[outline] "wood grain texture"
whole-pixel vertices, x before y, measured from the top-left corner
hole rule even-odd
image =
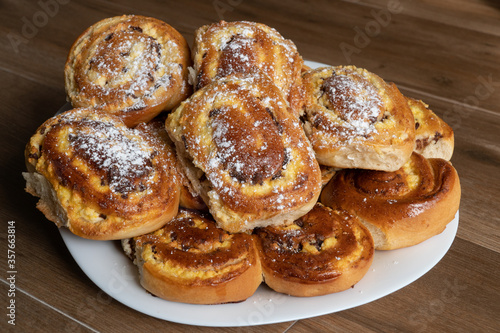
[[[163,1],[157,0],[112,2],[103,0],[75,1],[48,0],[44,1],[4,1],[0,6],[0,123],[1,153],[0,174],[2,185],[0,192],[2,226],[0,233],[1,249],[6,254],[7,221],[16,221],[17,307],[16,328],[9,325],[3,311],[0,332],[114,332],[126,329],[134,331],[203,332],[461,332],[495,332],[500,325],[500,283],[497,276],[500,263],[500,214],[497,209],[500,192],[500,80],[500,5],[494,0],[423,0],[267,1],[224,0],[204,1]],[[304,58],[333,65],[350,64],[366,68],[395,83],[405,95],[424,100],[440,116],[452,126],[455,132],[455,150],[452,162],[460,175],[462,194],[458,235],[449,252],[431,271],[410,285],[388,296],[360,307],[318,317],[269,325],[235,328],[218,328],[196,327],[168,322],[144,315],[123,305],[102,292],[79,268],[67,250],[55,226],[35,209],[36,200],[23,191],[24,146],[38,126],[65,104],[63,68],[71,43],[90,25],[104,18],[125,13],[152,16],[166,21],[182,33],[191,45],[196,27],[220,20],[246,20],[262,22],[275,28],[284,36],[293,40]],[[3,310],[7,301],[7,260],[5,256],[0,262],[2,288],[0,300]],[[48,12],[40,4],[53,4]],[[36,29],[25,28],[31,23]]]

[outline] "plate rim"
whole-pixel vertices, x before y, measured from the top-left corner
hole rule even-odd
[[[138,269],[125,254],[117,249],[117,241],[100,241],[84,239],[73,234],[66,228],[59,228],[62,239],[76,263],[93,283],[112,298],[126,306],[144,314],[160,319],[182,324],[210,327],[240,327],[273,324],[316,317],[341,311],[367,304],[389,295],[411,284],[427,273],[441,261],[453,243],[457,233],[459,222],[459,210],[442,233],[414,246],[396,250],[385,251],[375,250],[373,264],[361,281],[348,290],[323,296],[307,297],[295,297],[277,293],[271,290],[263,283],[249,299],[239,303],[212,305],[198,305],[172,302],[153,296],[140,286]],[[401,256],[424,252],[426,247],[433,255],[419,268],[408,273],[404,280],[392,282],[390,288],[373,291],[364,289],[368,278],[382,269],[386,269],[384,279],[392,276],[391,270],[400,265]],[[95,263],[93,254],[85,255],[89,250],[103,247],[113,251],[105,268],[93,267]],[[274,315],[279,306],[306,309],[306,311],[291,313]],[[116,286],[120,282],[138,295],[132,296],[123,293],[123,289]],[[359,299],[339,305],[335,304],[337,298],[343,299],[352,297]],[[151,304],[149,310],[139,306],[137,297]],[[389,257],[377,265],[383,255]],[[368,290],[368,298],[359,297]],[[231,315],[221,317],[221,313],[226,314],[231,311]],[[151,309],[155,304],[161,308]],[[82,244],[86,251],[82,254]],[[372,281],[381,277],[371,277]],[[383,285],[382,281],[377,281]]]

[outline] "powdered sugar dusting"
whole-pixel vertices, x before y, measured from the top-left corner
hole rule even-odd
[[[192,180],[208,197],[207,203],[216,220],[222,223],[237,218],[236,224],[244,226],[241,230],[245,230],[269,219],[293,219],[295,210],[316,199],[321,187],[321,180],[317,161],[298,119],[289,113],[283,97],[269,78],[258,73],[232,75],[214,82],[197,91],[170,116],[167,125],[171,135],[175,137],[178,149],[186,149],[192,160],[190,162],[202,172],[190,175]],[[235,211],[245,213],[234,216]]]
[[[76,128],[79,130],[74,130],[69,133],[69,141],[76,154],[82,156],[86,161],[100,172],[105,174],[102,180],[102,185],[108,185],[112,191],[124,195],[137,190],[141,191],[145,185],[144,181],[147,181],[147,175],[151,174],[153,170],[152,160],[152,150],[147,143],[140,140],[133,139],[135,130],[124,128],[115,127],[115,125],[88,119],[82,119]],[[125,131],[130,131],[130,133],[125,133]]]
[[[85,93],[89,88],[104,101],[109,97],[114,102],[121,100],[124,105],[123,111],[130,111],[139,110],[147,107],[146,101],[153,98],[156,91],[160,89],[166,89],[170,86],[173,75],[181,76],[182,69],[177,62],[176,55],[177,47],[175,43],[169,40],[161,43],[155,38],[143,33],[141,28],[131,27],[133,29],[115,32],[108,35],[96,45],[93,56],[88,59],[86,76],[90,85],[81,85],[81,92]]]
[[[223,51],[229,50],[230,52],[234,54],[237,59],[241,62],[247,62],[251,59],[250,58],[248,54],[244,54],[244,53],[240,51],[250,47],[254,42],[255,44],[255,40],[251,38],[240,38],[236,40],[234,38],[233,41],[235,42],[231,42],[225,45],[222,50]]]
[[[209,165],[213,166],[222,165],[226,169],[233,180],[243,183],[249,182],[253,184],[260,183],[264,180],[272,177],[282,169],[284,157],[284,148],[280,142],[280,137],[276,126],[267,111],[256,109],[252,112],[244,112],[228,107],[222,107],[211,112],[213,118],[211,124],[213,141],[217,147],[217,154],[211,158]],[[254,126],[257,122],[261,126]]]
[[[382,100],[377,91],[373,86],[365,81],[361,76],[351,72],[350,75],[338,75],[334,73],[324,81],[322,88],[328,100],[328,104],[334,109],[337,115],[342,121],[342,126],[347,129],[356,136],[367,136],[377,131],[374,124],[380,116],[383,105]]]
[[[296,58],[298,54],[295,44],[291,41],[284,38],[274,29],[264,25],[251,22],[241,21],[222,25],[218,24],[213,25],[207,32],[209,36],[206,48],[216,52],[218,58],[208,58],[204,59],[208,66],[213,63],[219,63],[216,73],[210,75],[221,77],[234,73],[247,73],[251,70],[257,69],[268,75],[280,89],[283,89],[286,96],[289,94],[289,90],[295,78],[293,69],[296,64]],[[202,85],[208,83],[203,81]]]

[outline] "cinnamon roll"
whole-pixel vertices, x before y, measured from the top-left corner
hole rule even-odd
[[[399,169],[409,158],[414,147],[415,139],[414,119],[405,99],[394,84],[388,84],[378,76],[366,70],[350,66],[339,66],[335,67],[324,67],[308,71],[303,74],[304,87],[306,96],[304,122],[304,129],[315,151],[319,164],[341,168],[356,168],[392,171]]]
[[[196,31],[193,49],[195,89],[199,89],[216,79],[235,73],[248,73],[255,70],[259,70],[267,74],[284,94],[293,112],[300,112],[303,99],[301,84],[301,70],[304,62],[299,54],[295,45],[292,41],[284,38],[274,29],[264,24],[244,21],[231,22],[219,21],[221,22],[203,26]]]
[[[375,242],[375,249],[380,250],[391,250],[411,246],[419,243],[442,232],[448,223],[452,221],[459,207],[461,193],[459,179],[456,171],[450,163],[442,159],[426,159],[419,154],[413,153],[411,159],[400,169],[394,172],[352,169],[346,169],[338,172],[324,189],[321,195],[321,202],[329,207],[344,209],[357,216],[371,232]]]
[[[39,128],[28,144],[26,150],[28,173],[24,173],[27,191],[40,199],[37,206],[47,218],[60,227],[65,226],[76,235],[86,238],[100,240],[120,239],[139,235],[158,229],[176,215],[179,202],[179,182],[174,153],[159,133],[161,127],[143,124],[134,129],[130,129],[116,116],[98,112],[92,109],[80,108],[67,111],[46,121]]]
[[[176,106],[191,93],[191,87],[188,82],[188,68],[191,64],[189,47],[183,36],[171,26],[157,19],[135,15],[125,15],[105,19],[96,23],[87,29],[72,45],[64,70],[66,92],[73,107],[95,107],[122,118],[127,125],[132,127],[141,122],[146,122],[152,119],[163,110],[170,110]]]
[[[427,158],[442,158],[446,160],[450,160],[453,154],[454,146],[454,134],[452,128],[447,124],[431,110],[430,111],[429,106],[420,100],[416,100],[412,98],[407,98],[408,104],[413,114],[415,120],[416,140],[415,152],[420,154]]]
[[[265,283],[275,291],[295,296],[318,296],[346,290],[361,280],[369,268],[373,260],[374,248],[373,240],[368,230],[353,216],[342,210],[333,210],[318,203],[311,211],[288,226],[271,226],[264,228],[259,228],[254,231],[261,259]]]
[[[140,282],[145,289],[157,296],[170,301],[197,304],[216,304],[242,301],[254,294],[262,280],[262,274],[259,256],[252,236],[247,234],[230,234],[217,227],[209,215],[190,210],[180,209],[178,215],[166,225],[155,232],[132,238],[131,245],[126,246],[127,251],[134,250],[133,257],[139,269],[140,277]]]
[[[321,173],[313,152],[297,118],[291,114],[279,89],[264,75],[255,73],[251,75],[234,74],[215,81],[197,91],[168,116],[166,123],[167,130],[176,145],[180,159],[196,192],[200,194],[220,227],[231,232],[241,232],[260,226],[290,222],[303,215],[313,207],[321,191]]]

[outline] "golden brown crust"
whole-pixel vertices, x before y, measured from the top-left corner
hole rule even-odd
[[[372,263],[374,251],[373,240],[368,230],[353,216],[344,211],[333,210],[318,203],[309,213],[297,220],[290,226],[269,227],[256,229],[255,233],[262,264],[265,283],[275,291],[295,296],[318,296],[346,290],[361,280],[366,273]]]
[[[442,232],[448,223],[452,221],[459,207],[461,193],[459,179],[456,171],[450,163],[442,159],[427,159],[414,152],[411,159],[402,168],[395,172],[388,172],[352,169],[339,171],[324,189],[321,195],[321,202],[329,207],[345,209],[357,216],[368,228],[372,232],[376,249],[385,250],[395,249],[414,245]]]
[[[351,66],[338,66],[334,67],[324,67],[308,71],[303,74],[306,99],[305,106],[304,128],[320,164],[341,168],[358,168],[391,171],[399,169],[409,158],[414,147],[415,138],[414,119],[405,99],[394,84],[389,84],[376,75],[365,70]]]
[[[321,191],[321,173],[313,152],[297,118],[291,115],[279,90],[267,77],[255,73],[254,75],[234,74],[213,82],[196,92],[178,108],[168,116],[166,123],[167,130],[176,145],[179,156],[195,189],[196,193],[200,193],[220,227],[231,232],[250,230],[257,226],[290,222],[303,215],[313,207]]]
[[[188,68],[191,64],[189,47],[183,36],[168,24],[157,19],[136,15],[125,15],[105,19],[96,23],[87,29],[74,43],[69,53],[65,68],[65,84],[68,97],[74,107],[96,107],[109,113],[120,116],[128,126],[132,127],[141,122],[146,122],[152,119],[163,110],[171,110],[190,94],[192,88],[188,83]]]
[[[416,100],[412,98],[407,98],[408,104],[414,116],[416,132],[416,143],[414,151],[422,155],[427,158],[441,158],[446,160],[450,160],[453,154],[454,146],[454,134],[452,128],[436,115],[433,111],[429,109],[429,106],[420,100]]]
[[[143,287],[155,295],[170,301],[197,304],[216,304],[242,301],[254,294],[262,280],[262,275],[260,261],[253,238],[247,234],[230,234],[217,227],[214,221],[208,215],[190,210],[180,209],[178,215],[170,222],[162,228],[150,234],[137,237],[133,239],[137,264],[140,272]]]
[[[67,226],[74,234],[86,238],[102,240],[127,238],[155,230],[175,216],[179,202],[179,182],[174,153],[163,139],[166,135],[162,125],[142,124],[135,129],[128,128],[119,118],[90,109],[73,109],[47,120],[31,139],[27,147],[27,162],[33,171],[25,175],[28,192],[41,197],[39,204],[46,216],[59,226]],[[161,136],[159,130],[164,132]]]
[[[268,75],[283,93],[291,108],[295,112],[300,112],[303,100],[303,92],[301,86],[301,73],[303,65],[303,61],[292,41],[284,38],[274,29],[260,23],[243,21],[233,22],[220,21],[216,23],[199,28],[195,33],[195,39],[193,47],[193,54],[195,74],[195,88],[199,89],[216,79],[235,73],[249,73],[258,69]]]

